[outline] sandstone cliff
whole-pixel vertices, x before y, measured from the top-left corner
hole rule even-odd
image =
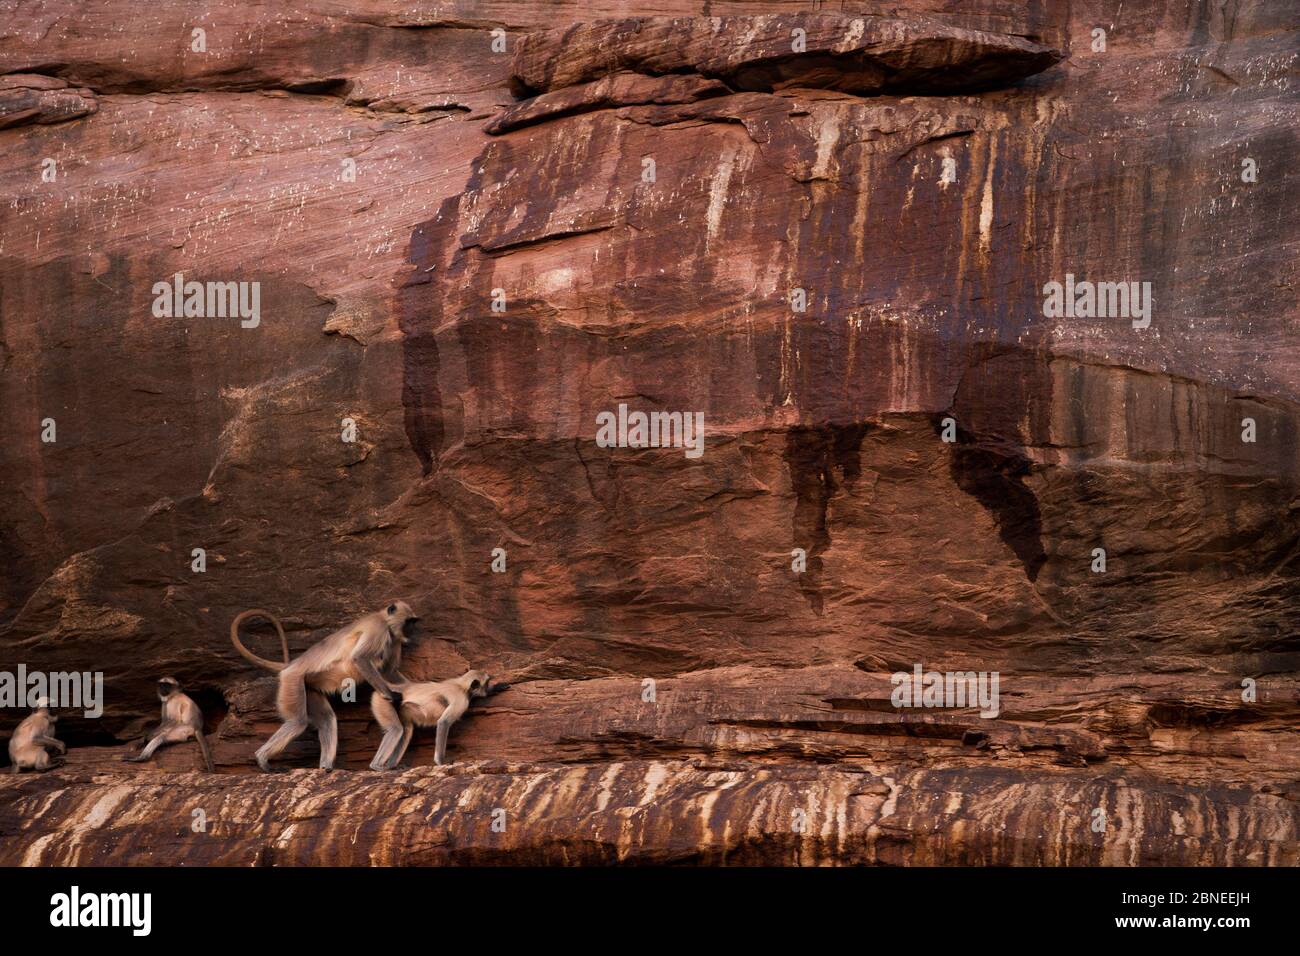
[[[104,672],[105,715],[63,717],[69,767],[0,781],[0,863],[337,863],[550,862],[1295,864],[1299,862],[1300,358],[1296,301],[1294,17],[1285,2],[850,2],[833,11],[791,3],[662,3],[629,20],[625,4],[499,2],[266,4],[47,0],[0,10],[0,398],[10,427],[0,450],[0,642],[5,667]],[[343,772],[250,776],[249,754],[275,725],[270,682],[233,654],[225,631],[238,611],[260,605],[283,615],[295,649],[396,595],[423,614],[425,638],[405,667],[417,679],[483,667],[514,682],[453,731],[451,768],[432,769],[432,739],[418,738],[402,774],[362,773],[379,739],[363,703],[341,706]],[[202,776],[191,744],[127,771],[118,758],[155,716],[154,678],[176,675],[207,710],[220,775]],[[893,707],[890,674],[923,669],[1000,673],[1000,714]],[[619,407],[704,413],[705,453],[599,446],[596,416]],[[260,283],[260,320],[154,317],[154,283],[185,278]],[[1151,282],[1151,318],[1046,316],[1043,285],[1066,279]],[[310,734],[288,752],[288,766],[314,766]],[[24,712],[0,711],[4,737]]]

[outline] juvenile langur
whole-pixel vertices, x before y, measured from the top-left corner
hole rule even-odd
[[[383,672],[393,673],[403,644],[410,642],[405,629],[419,619],[405,602],[396,601],[383,610],[368,614],[327,636],[291,662],[283,627],[268,611],[256,609],[243,612],[232,622],[230,635],[236,650],[250,662],[278,673],[277,710],[284,723],[256,753],[256,761],[263,771],[270,771],[269,761],[310,726],[317,730],[321,746],[320,768],[333,770],[338,744],[337,721],[327,696],[339,691],[346,679],[370,684],[376,698],[385,698],[396,707],[401,705],[402,695],[385,677]],[[270,619],[279,634],[285,659],[283,664],[252,654],[239,640],[239,626],[253,616]]]
[[[396,705],[377,694],[371,697],[371,711],[385,733],[371,765],[371,770],[385,770],[394,768],[404,755],[412,738],[414,726],[427,727],[436,725],[435,764],[443,765],[450,727],[464,715],[473,700],[507,689],[508,684],[501,682],[494,683],[489,674],[478,670],[470,670],[459,677],[443,682],[413,682],[400,680],[398,684],[402,697]]]
[[[34,769],[38,771],[45,771],[61,765],[66,762],[59,758],[51,759],[46,748],[55,748],[61,755],[66,753],[66,745],[54,737],[54,725],[59,718],[50,712],[47,702],[43,699],[38,702],[38,708],[22,721],[15,730],[8,747],[13,773],[18,773],[23,769]]]
[[[193,739],[198,741],[206,769],[210,773],[215,772],[208,744],[203,733],[203,715],[196,703],[187,695],[181,691],[179,683],[173,678],[166,677],[158,681],[158,695],[161,702],[161,725],[139,754],[122,758],[128,762],[146,762],[158,748],[166,744],[178,743]]]

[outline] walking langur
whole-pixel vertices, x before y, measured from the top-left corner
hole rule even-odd
[[[403,697],[396,705],[378,695],[371,696],[371,711],[385,733],[376,754],[370,765],[371,770],[387,770],[397,766],[410,744],[415,724],[422,727],[437,726],[435,764],[443,765],[450,726],[462,717],[473,700],[507,689],[509,685],[501,682],[494,683],[489,674],[478,670],[470,670],[459,677],[443,682],[412,682],[402,679],[397,683]]]
[[[196,703],[187,695],[181,691],[179,683],[173,678],[165,677],[158,681],[158,696],[162,703],[161,712],[161,725],[138,755],[123,757],[126,762],[146,762],[158,748],[166,744],[178,743],[193,739],[198,741],[206,769],[210,773],[215,772],[208,744],[203,733],[203,715]]]
[[[321,746],[320,769],[333,769],[337,751],[337,721],[327,696],[339,691],[346,680],[369,683],[376,697],[386,698],[399,707],[403,695],[387,681],[383,672],[393,673],[400,658],[401,646],[410,640],[405,629],[419,619],[405,602],[395,601],[384,610],[368,614],[327,636],[291,662],[283,627],[271,613],[258,609],[244,611],[233,620],[230,633],[235,649],[249,661],[279,674],[277,709],[284,723],[256,753],[256,761],[263,771],[270,771],[269,761],[310,726],[317,730]],[[239,640],[239,626],[252,617],[263,617],[271,621],[279,634],[285,659],[283,664],[252,654]]]
[[[59,758],[51,759],[46,748],[54,747],[61,755],[66,753],[66,745],[54,737],[54,725],[59,718],[51,713],[46,700],[42,699],[37,702],[37,709],[18,725],[8,745],[8,752],[11,760],[13,773],[18,773],[23,769],[34,769],[38,771],[45,771],[61,765],[66,762]]]

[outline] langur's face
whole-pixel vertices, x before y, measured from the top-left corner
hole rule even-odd
[[[410,643],[415,629],[415,625],[420,619],[404,601],[395,601],[386,608],[386,615],[391,632],[400,638],[403,644]]]
[[[488,673],[476,670],[468,673],[470,680],[470,687],[469,694],[471,698],[483,698],[507,688],[508,684],[494,680]]]
[[[179,684],[174,678],[164,678],[158,681],[158,694],[161,700],[165,700],[179,689]]]

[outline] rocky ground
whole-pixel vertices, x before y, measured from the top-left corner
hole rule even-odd
[[[687,3],[605,3],[311,1],[288,9],[241,0],[74,3],[51,0],[0,9],[0,405],[11,425],[0,448],[0,667],[103,672],[104,716],[63,715],[69,765],[46,775],[0,776],[0,863],[515,863],[1300,864],[1300,342],[1296,302],[1295,17],[1285,2],[1097,2]],[[424,617],[407,675],[432,680],[479,666],[513,682],[453,730],[450,767],[432,768],[432,733],[418,738],[402,772],[365,771],[379,738],[364,703],[341,705],[341,770],[254,775],[250,754],[275,726],[271,681],[234,654],[226,631],[240,609],[265,606],[282,616],[295,649],[398,596]],[[119,759],[157,717],[154,680],[174,674],[206,709],[219,774],[202,775],[193,743],[136,766]],[[1000,674],[1000,713],[894,707],[890,674],[915,667]],[[619,407],[705,413],[705,451],[600,447],[596,416]],[[1067,278],[1152,283],[1151,321],[1045,315],[1043,286]],[[260,321],[153,315],[154,283],[186,279],[260,282]],[[287,751],[284,767],[315,766],[311,734]],[[0,711],[0,737],[24,716]]]

